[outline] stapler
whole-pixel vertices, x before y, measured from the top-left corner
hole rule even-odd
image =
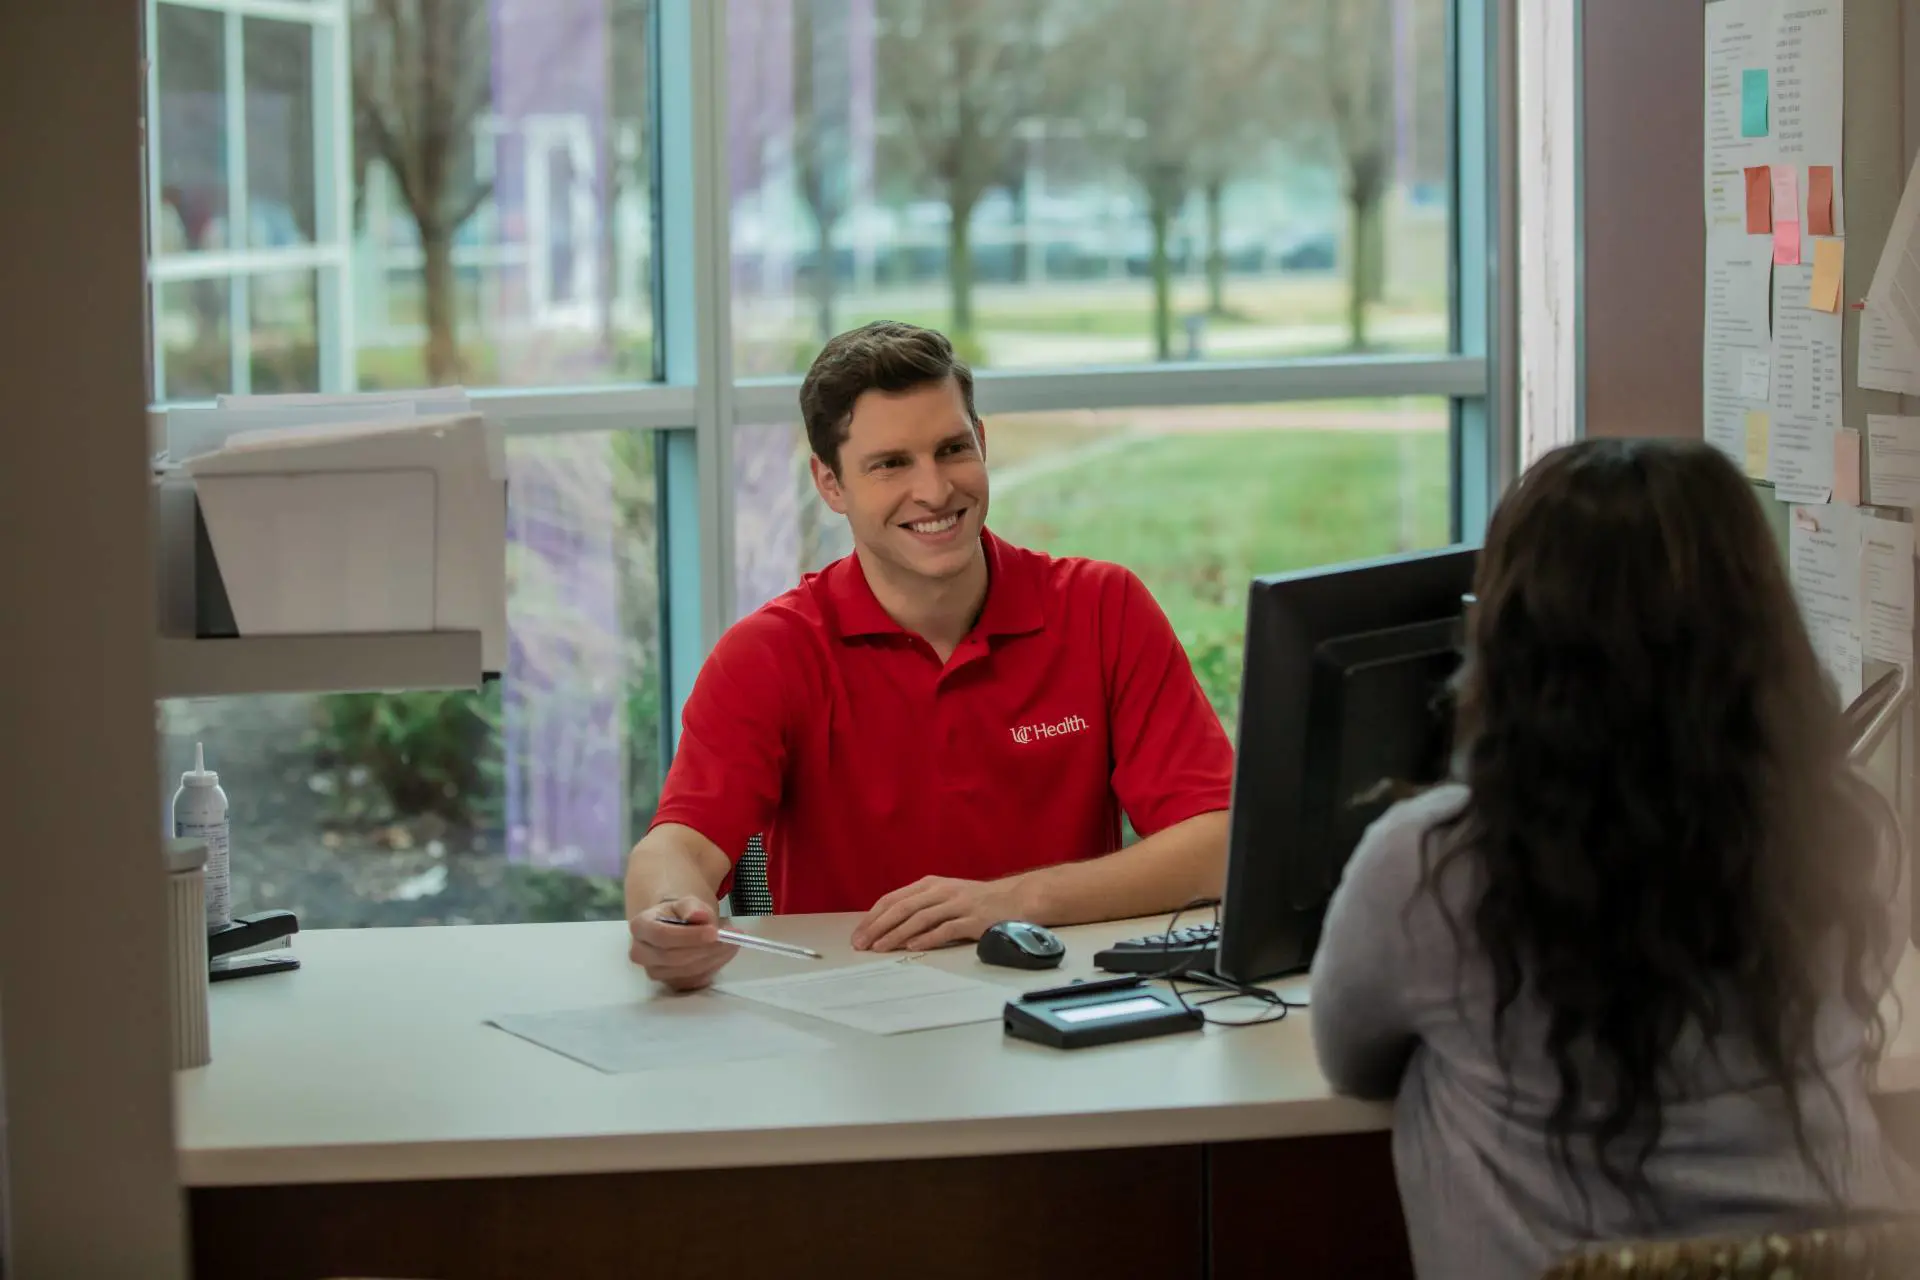
[[[208,930],[209,982],[297,969],[300,961],[287,949],[260,951],[262,947],[291,936],[300,927],[294,912],[282,909],[261,912],[234,918],[228,925]]]

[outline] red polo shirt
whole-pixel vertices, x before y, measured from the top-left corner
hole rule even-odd
[[[990,585],[979,621],[943,666],[928,643],[900,627],[880,607],[854,555],[836,562],[729,628],[707,660],[685,705],[682,735],[653,822],[688,825],[736,859],[756,832],[766,841],[771,895],[780,912],[866,911],[882,895],[928,874],[985,880],[1119,849],[1123,808],[1142,836],[1229,804],[1231,746],[1164,614],[1134,573],[1114,564],[1024,551],[986,533]]]

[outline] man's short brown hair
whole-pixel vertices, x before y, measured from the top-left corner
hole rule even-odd
[[[801,386],[800,404],[811,452],[838,475],[840,449],[847,439],[854,406],[860,396],[871,389],[894,395],[952,378],[959,387],[969,420],[977,424],[971,370],[942,333],[897,321],[877,321],[833,337],[814,360]]]

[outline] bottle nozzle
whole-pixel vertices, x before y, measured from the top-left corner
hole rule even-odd
[[[204,745],[196,741],[194,767],[184,774],[182,779],[183,785],[208,786],[215,785],[218,775],[208,771],[205,764]]]

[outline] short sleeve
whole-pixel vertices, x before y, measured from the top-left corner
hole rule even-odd
[[[1112,604],[1102,622],[1113,752],[1112,788],[1137,831],[1145,836],[1205,813],[1226,810],[1231,797],[1232,747],[1219,718],[1198,683],[1186,653],[1163,611],[1136,575],[1118,566],[1106,566],[1114,578],[1102,587]]]
[[[765,610],[740,621],[725,634],[704,663],[684,707],[681,734],[650,828],[668,822],[699,831],[736,862],[751,837],[764,831],[778,809],[783,790],[797,682],[782,675],[781,653],[788,628],[778,616]]]

